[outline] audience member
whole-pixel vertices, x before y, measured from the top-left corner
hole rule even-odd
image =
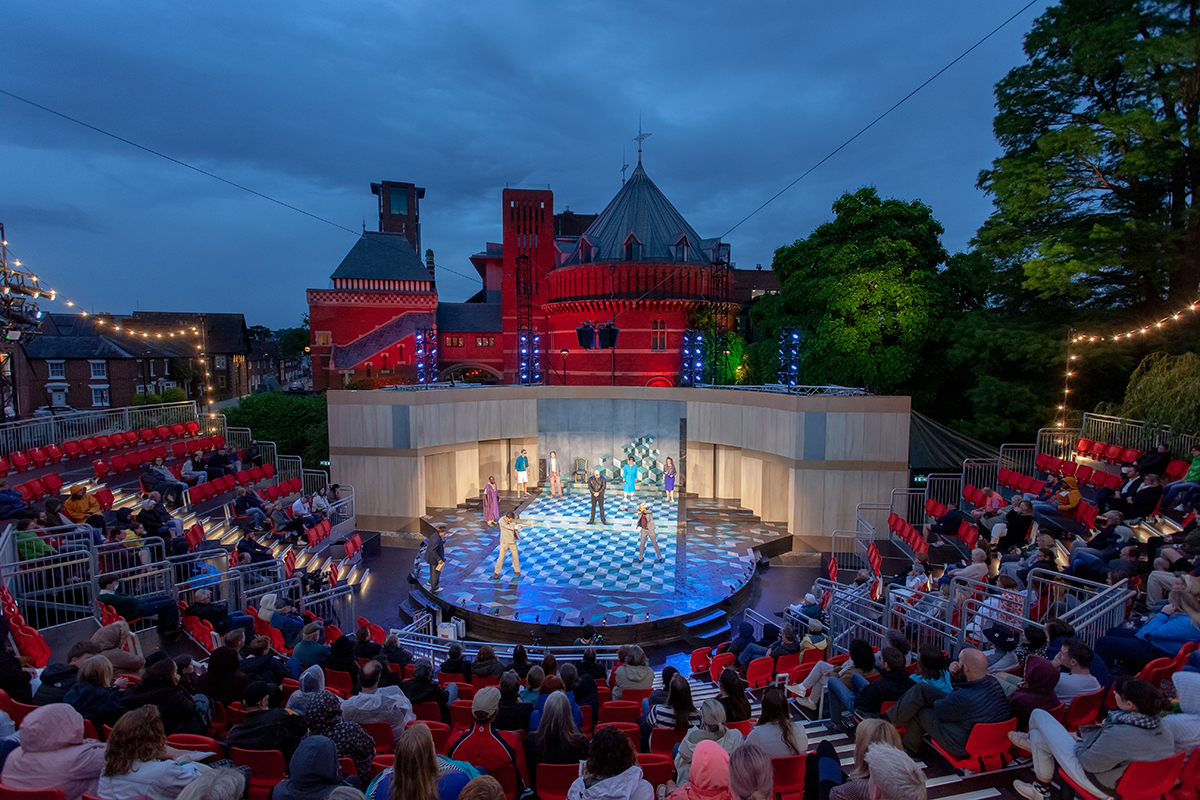
[[[924,644],[920,649],[917,673],[912,676],[914,683],[928,683],[946,693],[952,691],[951,679],[946,664],[946,657],[939,647],[931,644]]]
[[[577,726],[582,727],[583,723],[582,710],[575,701],[573,695],[565,689],[565,685],[561,677],[557,675],[552,675],[545,678],[542,682],[539,696],[530,719],[530,729],[538,729],[545,702],[554,692],[561,691],[568,699],[573,720]]]
[[[524,680],[529,671],[533,665],[528,658],[527,652],[524,645],[518,644],[513,648],[512,659],[507,669],[516,673],[521,680]]]
[[[616,668],[613,678],[612,700],[621,700],[624,689],[651,689],[654,681],[654,671],[648,666],[646,655],[640,646],[632,645],[629,649],[625,662]]]
[[[675,763],[678,784],[685,783],[688,779],[693,754],[697,746],[704,741],[714,741],[727,752],[731,752],[743,743],[744,737],[740,731],[726,727],[725,707],[715,699],[710,699],[703,702],[700,709],[700,724],[688,732],[680,743],[676,754]]]
[[[1056,687],[1061,676],[1054,664],[1040,656],[1031,656],[1026,662],[1023,678],[1009,697],[1012,714],[1016,718],[1019,730],[1027,729],[1030,716],[1035,709],[1053,711],[1061,702],[1056,693]],[[1004,676],[1015,679],[1016,676]]]
[[[250,642],[248,650],[250,654],[241,661],[240,672],[250,682],[261,681],[282,687],[283,680],[288,676],[287,665],[271,651],[271,640],[266,636],[256,636]]]
[[[123,700],[124,707],[132,711],[148,705],[156,706],[159,712],[161,724],[168,735],[183,733],[204,735],[208,728],[207,720],[198,710],[195,701],[179,684],[179,677],[176,663],[161,650],[151,655],[145,668],[142,680]]]
[[[500,677],[506,671],[504,665],[496,656],[493,648],[489,645],[483,645],[479,650],[474,661],[471,665],[471,677]]]
[[[927,800],[926,776],[913,760],[901,749],[882,743],[875,743],[868,749],[865,758],[870,767],[869,788],[871,800]]]
[[[499,684],[501,695],[496,723],[496,727],[501,730],[508,730],[521,731],[528,734],[530,729],[530,719],[534,709],[534,704],[521,701],[519,697],[520,687],[520,679],[515,671],[509,670],[501,676]]]
[[[1200,744],[1200,674],[1181,670],[1171,677],[1181,712],[1169,714],[1163,718],[1163,724],[1172,736],[1176,750],[1193,753]]]
[[[148,800],[175,800],[188,785],[210,768],[205,765],[193,762],[183,753],[173,754],[168,747],[162,719],[156,707],[148,706],[129,712],[114,725],[107,741],[103,769],[96,794],[104,798],[144,798]]]
[[[77,680],[67,692],[62,701],[72,707],[86,720],[90,721],[98,732],[106,725],[112,726],[125,712],[120,691],[115,685],[112,664],[103,655],[90,657],[81,669]]]
[[[393,765],[381,772],[371,784],[367,793],[371,800],[456,800],[470,780],[480,775],[473,766],[436,754],[433,738],[428,725],[418,722],[407,729],[397,740]]]
[[[941,540],[949,538],[957,540],[959,530],[962,522],[967,521],[967,516],[959,511],[956,503],[951,502],[946,505],[947,511],[932,523],[928,523],[923,526],[927,541],[931,544],[937,544]]]
[[[729,756],[729,789],[732,800],[773,800],[773,769],[770,755],[760,747],[749,741]],[[694,767],[693,776],[697,772]]]
[[[413,662],[413,653],[406,648],[400,646],[399,641],[397,636],[393,634],[388,636],[383,644],[381,653],[387,658],[389,664],[397,666],[402,670]]]
[[[91,656],[100,654],[100,649],[93,641],[85,640],[74,644],[67,653],[67,664],[50,663],[41,671],[39,687],[32,698],[34,704],[41,705],[63,702],[67,693],[77,680],[79,670]]]
[[[826,650],[828,645],[828,638],[824,631],[824,626],[821,620],[814,617],[809,619],[807,633],[800,643],[800,651],[804,652],[810,649]]]
[[[369,775],[371,762],[375,754],[375,742],[363,729],[359,724],[342,719],[341,704],[337,696],[326,690],[312,698],[304,715],[304,722],[308,728],[310,736],[324,736],[330,738],[336,745],[338,757],[350,758],[354,762],[357,775]]]
[[[856,674],[869,678],[876,673],[875,656],[871,647],[866,641],[859,639],[852,639],[849,646],[850,659],[839,667],[823,661],[817,662],[807,676],[793,692],[798,696],[801,705],[814,710],[818,709],[818,700],[830,676],[836,676],[849,688],[851,684],[852,676]]]
[[[900,736],[895,727],[884,719],[867,719],[860,724],[856,731],[853,764],[848,776],[850,780],[832,788],[829,794],[829,800],[871,800],[869,786],[870,766],[866,757],[869,748],[876,743],[884,743],[898,749],[902,748]],[[831,742],[823,741],[818,746],[816,753],[822,780],[827,772],[835,772],[840,777],[841,773],[839,757]],[[827,765],[836,769],[823,769]]]
[[[438,670],[439,676],[462,676],[461,681],[469,684],[471,675],[471,661],[464,657],[464,649],[460,643],[452,642],[448,649],[448,658],[441,663]]]
[[[458,796],[458,800],[505,800],[506,794],[504,789],[496,778],[489,775],[482,775],[469,781]],[[624,800],[619,798],[616,800]]]
[[[234,509],[234,516],[238,518],[248,518],[255,529],[264,530],[270,527],[269,516],[266,505],[257,494],[242,487],[238,487],[235,492]]]
[[[331,643],[329,656],[322,665],[328,670],[342,672],[348,674],[354,689],[357,690],[359,683],[359,664],[354,655],[354,642],[343,634]]]
[[[168,592],[156,593],[152,595],[134,596],[120,591],[121,579],[114,575],[104,575],[99,580],[101,591],[98,597],[99,603],[111,606],[117,614],[126,620],[134,620],[147,617],[157,617],[157,628],[161,639],[166,640],[176,638],[183,633],[179,625],[179,613],[177,601]]]
[[[379,655],[382,651],[382,646],[371,640],[371,635],[370,628],[364,625],[359,627],[355,635],[355,640],[353,654],[356,659],[372,659]]]
[[[644,717],[643,738],[648,740],[652,729],[657,728],[684,731],[700,723],[699,711],[693,703],[690,683],[682,676],[677,674],[670,680],[669,693],[664,703],[652,706]]]
[[[1182,585],[1172,589],[1168,598],[1169,602],[1161,611],[1139,628],[1121,626],[1111,629],[1096,641],[1095,655],[1104,661],[1110,671],[1114,671],[1117,660],[1123,664],[1127,673],[1136,674],[1150,661],[1162,657],[1174,657],[1185,643],[1200,641],[1200,578],[1184,576]]]
[[[1046,501],[1033,501],[1034,521],[1042,525],[1047,518],[1051,520],[1064,517],[1074,512],[1082,498],[1078,488],[1078,482],[1074,476],[1067,476],[1062,479],[1062,488]]]
[[[286,703],[286,708],[301,716],[307,711],[308,705],[314,697],[325,691],[325,678],[323,669],[317,664],[305,670],[298,679],[299,688],[290,695]]]
[[[277,785],[272,791],[271,800],[328,800],[335,789],[344,785],[345,777],[339,768],[339,748],[331,738],[325,735],[314,734],[304,738],[289,761],[289,777]]]
[[[855,713],[860,717],[872,717],[880,715],[883,702],[896,702],[915,685],[905,666],[905,658],[899,649],[888,645],[881,652],[883,668],[875,680],[869,681],[861,675],[851,675],[851,686],[847,687],[842,681],[830,681],[827,685],[829,692],[829,706],[830,720],[836,730],[852,730],[856,724]]]
[[[101,509],[95,497],[88,493],[85,484],[76,484],[70,488],[70,494],[63,507],[64,514],[73,522],[77,524],[82,524],[86,522],[93,516],[101,514]]]
[[[414,663],[414,670],[413,677],[401,683],[401,690],[409,699],[414,706],[420,703],[429,702],[437,703],[441,712],[443,722],[449,722],[450,717],[449,704],[452,700],[456,699],[457,687],[452,685],[444,690],[433,678],[432,662],[426,658],[419,658]]]
[[[537,790],[537,764],[575,764],[587,758],[589,750],[588,741],[572,718],[569,700],[563,692],[555,692],[547,698],[540,725],[528,737],[524,744],[529,776],[533,782],[532,789]]]
[[[533,665],[527,673],[525,687],[520,691],[519,695],[520,701],[536,705],[540,696],[540,688],[544,678],[544,673],[540,665]]]
[[[1090,673],[1093,660],[1093,651],[1085,642],[1077,638],[1070,638],[1063,642],[1060,649],[1054,654],[1053,663],[1060,671],[1058,682],[1055,688],[1055,693],[1059,701],[1069,707],[1072,701],[1080,695],[1093,693],[1101,689],[1101,683]]]
[[[637,764],[636,753],[628,737],[620,730],[610,725],[596,729],[587,760],[582,766],[581,773],[568,790],[567,800],[654,800],[654,790],[642,776],[642,770]]]
[[[290,760],[307,731],[303,717],[282,708],[269,708],[272,685],[257,680],[246,687],[241,698],[246,714],[244,720],[231,728],[226,737],[226,746],[249,750],[280,750],[284,755],[285,760]]]
[[[84,738],[84,718],[69,705],[56,703],[41,707],[29,713],[23,720],[19,734],[21,744],[6,757],[0,779],[7,788],[31,791],[40,790],[60,790],[68,800],[79,800],[83,794],[96,794],[99,776],[104,765],[106,747],[102,742]]]
[[[678,670],[669,665],[664,665],[660,673],[660,677],[662,686],[652,690],[650,696],[643,701],[642,716],[646,716],[652,706],[666,703],[670,693],[670,686],[674,677],[679,674]]]
[[[226,767],[209,769],[194,780],[178,795],[177,800],[240,800],[245,793],[246,777],[239,770]]]
[[[706,740],[698,743],[692,756],[691,767],[687,772],[686,779],[682,773],[679,777],[680,786],[668,795],[669,800],[708,800],[730,796],[729,785],[730,753],[714,741]]]
[[[808,744],[806,731],[800,722],[792,720],[791,713],[784,690],[777,686],[771,686],[764,691],[759,719],[746,738],[747,743],[758,746],[772,758],[793,756],[807,752]]]
[[[211,653],[208,660],[208,669],[199,679],[196,684],[196,689],[213,700],[228,706],[242,699],[242,694],[249,682],[248,677],[239,673],[240,663],[236,650],[228,647],[219,647]]]
[[[124,646],[130,637],[130,630],[127,621],[122,620],[102,627],[93,634],[90,641],[112,664],[115,672],[138,672],[146,663],[143,657],[129,650],[125,650]]]
[[[239,611],[230,611],[225,601],[213,602],[212,593],[209,589],[197,589],[192,596],[192,602],[185,611],[185,615],[192,616],[208,621],[218,633],[224,635],[236,627],[244,630],[247,641],[255,637],[254,617]]]
[[[152,462],[146,463],[142,475],[142,484],[168,501],[183,506],[183,491],[189,488],[187,483],[177,478],[165,465],[164,459],[160,457],[155,457]]]
[[[452,758],[462,759],[491,774],[508,766],[514,767],[517,773],[518,793],[530,784],[522,742],[518,733],[497,730],[494,724],[499,705],[500,693],[498,688],[488,686],[477,692],[472,700],[473,728],[462,733],[448,748],[447,755]]]
[[[341,702],[343,719],[361,725],[377,722],[386,722],[391,726],[394,738],[398,739],[409,722],[416,720],[411,703],[398,686],[380,687],[380,679],[385,669],[379,661],[369,660],[361,667],[360,676],[361,692]]]
[[[331,656],[331,647],[321,644],[322,628],[316,622],[305,624],[301,631],[301,641],[295,645],[290,660],[290,669],[294,676],[313,666],[326,666]],[[260,616],[264,613],[260,610]]]

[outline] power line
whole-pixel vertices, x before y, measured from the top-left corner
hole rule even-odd
[[[1040,0],[1032,0],[923,82],[886,110],[780,190],[719,237],[723,239],[783,194],[865,133],[924,88],[1008,25]]]

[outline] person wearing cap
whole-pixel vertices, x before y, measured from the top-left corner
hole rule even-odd
[[[493,579],[498,579],[507,554],[511,552],[513,569],[517,579],[521,576],[517,541],[519,541],[522,524],[516,521],[516,514],[510,510],[500,522],[500,538],[498,554],[494,570]]]
[[[313,665],[324,666],[331,654],[331,647],[319,643],[323,628],[314,621],[304,626],[302,630],[302,639],[293,650],[290,662],[293,677],[298,677],[304,670]]]
[[[518,796],[529,783],[528,771],[521,738],[516,732],[498,730],[494,724],[498,713],[501,696],[500,688],[489,686],[481,689],[472,700],[473,727],[464,733],[448,747],[447,756],[452,759],[465,761],[492,774],[507,767],[515,768],[518,778]]]
[[[247,713],[244,720],[230,729],[226,738],[227,746],[248,750],[278,750],[283,753],[285,760],[289,760],[307,731],[303,718],[296,714],[283,708],[270,708],[270,699],[280,688],[262,681],[253,681],[242,692],[242,703]]]
[[[607,482],[601,473],[601,469],[598,466],[594,468],[593,476],[589,479],[587,483],[591,500],[591,510],[589,524],[595,524],[595,519],[598,506],[599,508],[601,524],[606,524],[604,501]]]
[[[514,463],[514,469],[516,473],[516,478],[518,498],[528,497],[527,485],[528,481],[528,477],[529,461],[526,450],[523,448]]]
[[[638,562],[642,563],[644,556],[644,548],[648,538],[655,550],[657,560],[661,564],[664,560],[656,538],[655,527],[650,510],[646,503],[640,503],[638,509],[637,525],[640,537],[639,542],[639,553]]]

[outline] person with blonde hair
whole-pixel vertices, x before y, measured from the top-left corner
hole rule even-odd
[[[700,724],[688,732],[680,743],[675,760],[677,783],[682,784],[687,782],[696,748],[704,741],[714,741],[729,754],[744,743],[744,736],[740,731],[727,727],[725,707],[717,700],[711,698],[704,701],[700,708]]]
[[[867,750],[866,759],[871,768],[869,783],[869,800],[927,800],[926,777],[922,771],[903,749],[884,743],[875,743]]]
[[[168,747],[162,719],[157,706],[147,705],[123,715],[113,727],[107,742],[104,768],[99,781],[97,795],[106,798],[136,797],[148,800],[176,800],[187,786],[207,771],[210,767],[187,760],[189,756]]]
[[[118,689],[114,685],[113,668],[111,663],[105,656],[97,655],[89,659],[80,669],[78,679],[63,698],[63,702],[71,706],[100,731],[105,725],[113,725],[125,712]],[[123,685],[127,679],[122,679]]]
[[[417,722],[406,729],[396,742],[393,766],[385,768],[369,785],[365,795],[372,800],[455,800],[471,779],[481,773],[467,762],[455,761],[437,754],[430,729],[424,722]]]
[[[861,722],[856,730],[853,766],[848,775],[850,781],[832,789],[829,795],[829,800],[869,800],[869,784],[870,768],[866,757],[869,747],[880,742],[895,748],[902,748],[902,741],[896,728],[885,719],[866,719]],[[840,771],[839,757],[831,743],[822,741],[818,746],[816,753],[818,761],[831,758]]]
[[[178,796],[177,800],[238,800],[243,797],[246,779],[240,771],[230,768],[216,768],[206,772],[186,787]]]
[[[771,757],[761,748],[749,741],[729,756],[729,790],[733,800],[773,800],[773,771]]]

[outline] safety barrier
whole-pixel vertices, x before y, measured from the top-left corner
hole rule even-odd
[[[226,444],[232,451],[237,452],[247,449],[254,438],[251,429],[242,427],[225,427]],[[257,440],[256,444],[259,449],[258,465],[269,464],[275,465],[277,461],[277,446],[275,442],[269,441]],[[243,469],[249,469],[250,465],[244,464]]]
[[[145,427],[154,428],[161,425],[183,424],[197,420],[197,410],[194,401],[136,406],[93,411],[75,411],[57,415],[9,422],[0,424],[0,456],[33,448],[112,433],[116,431],[137,431]]]
[[[1022,630],[1030,621],[1027,616],[1027,599],[1025,594],[986,583],[955,577],[950,583],[950,599],[956,607],[956,618],[951,619],[958,629],[958,648],[965,646],[980,646],[984,641],[984,632],[993,626],[1016,631]]]
[[[1176,458],[1185,458],[1192,444],[1200,439],[1196,434],[1176,433],[1171,431],[1168,426],[1157,426],[1142,420],[1136,420],[1087,412],[1083,416],[1081,429],[1075,438],[1080,438],[1120,445],[1124,448],[1134,448],[1145,451],[1164,441]]]
[[[1056,428],[1039,429],[1037,436],[1037,453],[1068,460],[1073,458],[1075,444],[1080,434],[1080,429],[1074,428]]]
[[[1105,587],[1094,595],[1063,611],[1059,617],[1073,626],[1077,636],[1093,646],[1099,637],[1105,635],[1108,630],[1125,622],[1131,601],[1136,597],[1136,591],[1129,586],[1126,579],[1110,587]]]
[[[866,554],[866,544],[875,538],[868,532],[836,530],[831,534],[831,553],[836,558],[839,570],[847,570],[849,575],[868,566]]]
[[[854,587],[821,578],[814,582],[813,594],[822,597],[826,591],[830,593],[830,602],[825,606],[826,630],[831,642],[838,650],[846,651],[852,639],[864,639],[876,648],[884,646],[889,625],[886,604],[870,599],[868,586]]]
[[[1105,592],[1109,587],[1103,584],[1068,575],[1038,568],[1031,571],[1026,581],[1028,587],[1025,614],[1031,621],[1043,624],[1051,618],[1060,618],[1069,621],[1072,615],[1071,610]]]
[[[885,539],[889,537],[888,518],[892,510],[890,503],[859,503],[856,507],[856,528],[861,533],[869,533],[873,539]]]
[[[303,469],[302,460],[299,456],[283,455],[277,456],[276,467],[279,481],[286,481],[298,478],[303,481]]]
[[[7,561],[0,565],[0,581],[12,594],[23,617],[29,625],[42,630],[79,621],[93,616],[96,610],[94,603],[94,585],[91,579],[94,558],[87,546],[71,548],[63,548],[51,555],[18,561]]]
[[[315,470],[302,469],[302,493],[314,496],[319,488],[328,488],[329,482],[327,473],[323,471]]]
[[[918,527],[926,521],[926,513],[924,507],[927,495],[925,489],[896,488],[891,492],[890,512],[896,514],[908,523]]]
[[[927,477],[926,486],[926,496],[944,504],[954,503],[961,505],[962,473],[932,473]]]
[[[962,627],[954,624],[954,606],[950,599],[939,592],[918,592],[901,587],[894,587],[889,591],[887,602],[888,607],[887,622],[888,629],[902,631],[909,642],[912,650],[917,651],[924,645],[931,645],[953,656],[958,651]]]
[[[103,577],[109,581],[115,579],[119,581],[118,589],[121,593],[130,595],[142,602],[169,597],[173,602],[177,600],[173,572],[169,564],[154,563],[148,566],[140,565],[112,571],[104,573]],[[134,631],[146,630],[154,624],[154,618],[143,618],[139,620],[127,620]],[[91,582],[93,595],[98,602],[103,591],[100,584],[101,576],[95,573]],[[103,620],[99,601],[92,610],[97,621]]]
[[[1008,469],[1021,475],[1033,476],[1037,474],[1037,468],[1035,463],[1037,454],[1036,446],[1028,443],[1020,444],[1001,444],[998,468]]]
[[[353,606],[354,600],[354,588],[348,584],[325,589],[302,597],[298,607],[301,612],[308,611],[325,620],[336,624],[352,637],[356,626]]]
[[[353,487],[342,486],[339,492],[343,489],[348,490],[349,494],[343,494],[341,499],[331,505],[328,518],[332,525],[330,536],[336,539],[352,535],[357,529],[355,511],[355,498],[353,492]]]
[[[981,489],[985,487],[998,488],[998,474],[999,468],[997,459],[966,459],[963,463],[963,469],[960,481],[960,485],[964,488],[968,485]],[[961,496],[958,503],[962,506]]]

